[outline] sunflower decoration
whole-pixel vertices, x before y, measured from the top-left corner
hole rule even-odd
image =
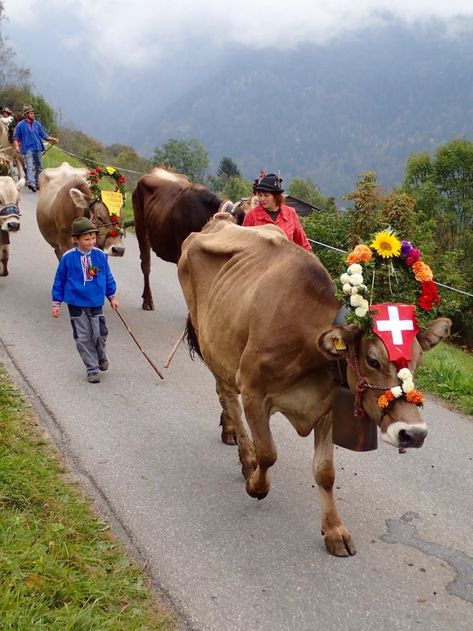
[[[401,251],[401,243],[391,231],[387,230],[376,233],[371,244],[370,245],[381,258],[388,259],[399,256]]]
[[[390,303],[398,303],[416,305],[416,318],[421,328],[433,317],[437,317],[437,308],[440,302],[431,267],[422,260],[421,251],[413,246],[411,242],[399,239],[393,230],[389,228],[378,232],[369,240],[369,244],[359,244],[346,256],[347,270],[340,278],[340,289],[339,296],[348,309],[347,322],[359,325],[367,335],[372,335],[374,314],[369,306]]]

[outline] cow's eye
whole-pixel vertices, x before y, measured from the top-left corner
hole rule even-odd
[[[380,367],[380,365],[377,359],[373,357],[367,356],[367,362],[370,367],[375,369],[379,369]]]

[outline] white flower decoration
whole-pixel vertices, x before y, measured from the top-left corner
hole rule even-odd
[[[401,368],[397,374],[397,377],[402,381],[407,380],[411,380],[413,379],[411,371],[407,368]]]
[[[349,283],[345,283],[342,288],[343,292],[347,295],[351,295],[352,291],[352,287]]]
[[[395,398],[398,398],[402,396],[403,392],[402,387],[400,386],[396,386],[390,389]]]
[[[357,294],[353,294],[350,299],[350,305],[354,307],[361,307],[363,302],[365,302],[361,295]]]
[[[350,283],[350,278],[349,274],[345,273],[343,273],[340,277],[340,282],[343,284]]]
[[[362,266],[356,263],[350,265],[347,270],[349,274],[361,274],[362,272]]]
[[[356,273],[355,273],[350,276],[350,284],[354,286],[358,286],[363,284],[363,278],[362,274]]]
[[[360,306],[355,309],[355,315],[359,317],[364,317],[367,313],[368,309],[364,308]]]
[[[413,390],[414,390],[414,384],[412,380],[405,380],[402,385],[402,387],[403,391],[407,393]]]

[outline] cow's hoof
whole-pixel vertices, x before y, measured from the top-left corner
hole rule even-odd
[[[326,535],[324,540],[327,551],[334,556],[343,557],[353,556],[356,554],[356,550],[350,534],[344,528],[341,532],[337,533],[337,536]]]
[[[251,461],[242,464],[242,474],[245,480],[248,480],[250,477],[254,472],[257,466],[257,465],[256,461]]]
[[[265,498],[269,492],[270,489],[269,484],[267,487],[257,486],[253,483],[254,476],[250,475],[246,481],[246,492],[252,497],[256,499],[261,500]]]
[[[0,274],[0,277],[3,277],[8,276],[9,273],[7,269],[6,271],[2,271]]]
[[[228,430],[222,429],[221,435],[221,439],[224,444],[231,445],[235,445],[237,444],[235,431],[231,430]]]
[[[151,302],[143,301],[142,305],[142,309],[148,311],[154,311],[155,309],[154,304],[151,300]]]

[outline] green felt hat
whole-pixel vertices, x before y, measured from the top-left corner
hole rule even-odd
[[[83,234],[86,234],[94,232],[98,232],[98,230],[95,226],[91,221],[91,220],[83,216],[75,219],[72,224],[72,236],[79,236]]]

